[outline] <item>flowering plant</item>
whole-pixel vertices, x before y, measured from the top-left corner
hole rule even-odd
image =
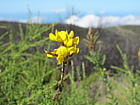
[[[55,34],[51,33],[49,35],[50,40],[59,42],[60,44],[60,46],[56,49],[53,50],[55,51],[50,52],[46,50],[45,49],[45,54],[46,52],[47,56],[51,58],[54,57],[56,58],[58,62],[57,64],[62,64],[61,74],[61,78],[59,82],[58,83],[58,88],[54,97],[55,100],[59,100],[60,98],[60,94],[62,90],[64,78],[64,71],[65,73],[64,69],[65,67],[64,63],[67,59],[68,61],[68,58],[79,53],[79,48],[77,48],[77,46],[79,43],[79,37],[74,37],[74,33],[72,30],[69,34],[67,31],[57,31],[56,29]]]
[[[79,48],[75,47],[79,44],[79,37],[74,37],[74,33],[72,30],[68,35],[68,32],[66,31],[57,31],[56,29],[55,34],[51,33],[49,35],[50,40],[59,42],[60,43],[60,47],[56,49],[53,50],[55,51],[49,52],[45,50],[45,54],[46,53],[48,57],[53,58],[51,57],[56,57],[56,58],[58,62],[58,64],[62,64],[64,62],[70,57],[74,55],[79,53]]]

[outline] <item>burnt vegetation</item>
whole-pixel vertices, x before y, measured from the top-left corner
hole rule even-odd
[[[140,46],[140,33],[139,35],[140,26],[115,26],[117,27],[99,28],[92,28],[92,34],[98,33],[97,34],[99,37],[95,46],[96,46],[96,50],[100,45],[102,48],[101,52],[106,55],[106,59],[105,68],[106,66],[107,70],[111,70],[111,65],[121,67],[122,63],[121,57],[116,47],[117,44],[121,47],[123,51],[127,53],[129,63],[130,65],[134,65],[135,68],[138,69],[140,68],[139,63],[139,59],[138,54]],[[87,60],[86,60],[84,56],[89,54],[89,50],[87,45],[85,43],[84,39],[88,38],[87,37],[88,32],[88,28],[82,28],[74,25],[64,24],[57,24],[52,28],[46,32],[43,33],[41,38],[48,37],[48,35],[50,32],[54,32],[54,30],[68,30],[68,32],[72,30],[76,33],[74,34],[77,35],[80,37],[80,43],[79,47],[80,49],[80,53],[72,59],[75,61],[74,65],[81,67],[82,62],[84,62],[86,67],[86,70],[89,75],[90,71],[91,73],[90,68],[94,67],[92,66],[94,65]],[[21,25],[25,34],[26,26],[31,24],[18,23],[16,22],[11,22],[1,21],[0,24],[0,35],[1,35],[7,32],[7,34],[10,34],[11,29],[14,34],[14,39],[17,44],[20,39],[19,24],[21,24]],[[43,52],[44,46],[47,45],[47,41],[43,46],[39,46],[40,52],[44,53]],[[6,43],[8,42],[8,37],[5,35],[3,42]],[[39,26],[48,26],[51,24],[43,24]],[[32,48],[33,51],[30,52],[35,52],[35,48]]]

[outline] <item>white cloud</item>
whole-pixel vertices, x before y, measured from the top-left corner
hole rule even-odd
[[[64,23],[71,24],[72,24],[83,27],[106,27],[110,26],[123,25],[140,25],[140,16],[136,16],[130,15],[122,17],[114,16],[102,16],[102,17],[91,14],[87,15],[83,17],[72,16],[64,21],[66,22]]]
[[[18,20],[21,22],[25,23],[29,22],[34,23],[42,23],[44,19],[43,17],[38,17],[36,16],[28,19]]]
[[[68,23],[66,24],[73,24],[83,27],[93,26],[93,23],[95,27],[96,26],[98,25],[98,22],[100,18],[98,16],[92,15],[86,15],[88,16],[83,16],[85,17],[80,18],[76,16],[72,16],[64,22]]]

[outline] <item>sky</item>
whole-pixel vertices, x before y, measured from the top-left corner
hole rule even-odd
[[[84,27],[88,27],[90,22],[91,27],[92,26],[97,26],[98,22],[96,21],[103,21],[103,24],[117,25],[119,24],[123,25],[125,23],[130,24],[134,24],[139,25],[140,23],[140,0],[0,0],[0,20],[14,21],[23,22],[27,22],[27,20],[30,20],[34,22],[50,23],[57,22],[61,22],[69,24],[73,24],[78,25]]]

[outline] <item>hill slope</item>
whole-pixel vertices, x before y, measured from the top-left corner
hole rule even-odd
[[[107,58],[106,67],[109,70],[111,65],[121,66],[122,65],[122,61],[120,56],[116,48],[116,44],[119,44],[122,49],[127,53],[129,59],[129,63],[132,64],[133,64],[137,67],[135,68],[139,68],[137,56],[138,48],[140,48],[140,26],[119,26],[117,27],[113,27],[101,29],[101,28],[94,29],[94,31],[99,33],[100,37],[100,39],[99,40],[103,43],[101,43],[103,47],[102,49],[102,53],[105,54],[106,54]],[[79,56],[76,56],[72,59],[75,60],[75,65],[79,65],[80,68],[81,66],[81,62],[85,62],[86,66],[86,68],[92,67],[93,66],[90,62],[86,60],[84,56],[87,55],[88,55],[88,49],[85,45],[84,38],[86,38],[86,37],[88,30],[87,28],[83,28],[72,25],[62,24],[58,24],[52,29],[64,30],[68,30],[68,31],[72,30],[76,33],[74,34],[80,36],[80,43],[79,48],[80,46],[80,51]],[[18,34],[19,29],[19,24],[21,23],[11,22],[7,22],[4,21],[0,22],[0,35],[8,30],[9,30],[11,29],[15,31],[15,34],[18,33],[15,37],[15,40],[18,40],[18,37],[19,33]],[[26,24],[22,24],[22,25],[24,29],[22,30],[26,31]],[[51,30],[48,31],[48,32],[44,33],[45,36],[49,36],[48,35]],[[8,41],[6,37],[5,39],[6,41],[4,42]],[[47,25],[45,24],[44,24],[42,25]]]

